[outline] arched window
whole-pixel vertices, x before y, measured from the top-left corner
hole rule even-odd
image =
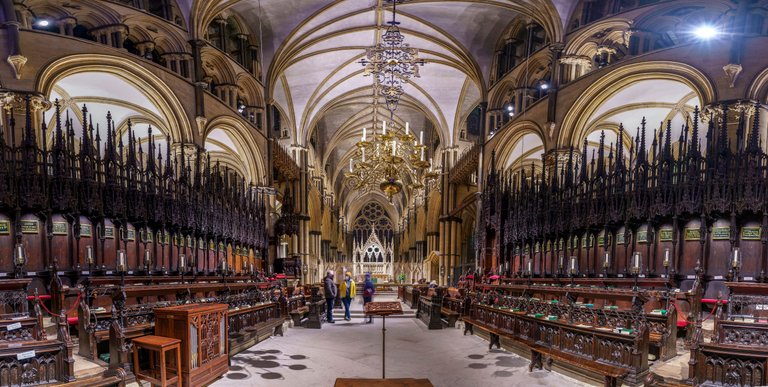
[[[222,19],[216,19],[209,25],[207,33],[208,37],[208,42],[212,45],[220,50],[224,51],[226,46],[225,45],[225,30],[226,22]]]
[[[80,24],[77,24],[73,29],[73,36],[79,38],[88,40],[93,41],[95,41],[95,39],[91,33],[90,33],[88,28]]]
[[[503,76],[509,72],[533,53],[545,46],[547,41],[546,34],[543,27],[535,23],[532,23],[524,26],[520,26],[512,32],[512,36],[506,38],[504,46],[497,52],[496,80],[500,80]]]

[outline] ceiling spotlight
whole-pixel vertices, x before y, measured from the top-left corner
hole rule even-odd
[[[539,86],[540,89],[543,90],[547,90],[549,86],[547,83],[541,83]]]
[[[694,35],[700,39],[704,40],[708,40],[716,37],[721,33],[716,27],[709,25],[703,25],[698,27],[693,31]]]
[[[511,104],[507,106],[507,110],[510,112],[514,111],[513,110],[513,106]]]
[[[47,27],[51,24],[50,23],[47,19],[39,19],[36,24],[41,27]]]

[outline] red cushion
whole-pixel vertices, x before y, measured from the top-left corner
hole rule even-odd
[[[676,324],[678,328],[683,328],[687,327],[688,324],[687,321],[681,320],[677,320]]]
[[[51,299],[51,295],[39,295],[38,298],[42,300],[49,300]],[[28,301],[33,301],[35,300],[35,296],[32,295],[27,297]]]
[[[68,325],[77,325],[78,323],[78,317],[68,317],[67,320]]]
[[[711,304],[715,304],[719,301],[716,299],[703,298],[701,301],[702,303]],[[728,302],[728,300],[720,300],[720,303],[725,304],[729,303]]]

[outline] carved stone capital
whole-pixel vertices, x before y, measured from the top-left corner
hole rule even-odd
[[[198,135],[204,133],[206,125],[208,120],[206,117],[202,116],[198,116],[194,118],[197,126],[198,131]]]
[[[590,69],[592,65],[592,61],[589,57],[581,55],[567,55],[560,58],[560,63],[570,65],[580,65]]]
[[[11,66],[14,72],[16,80],[21,79],[21,72],[24,66],[28,62],[28,58],[22,55],[11,55],[7,57],[7,61]]]
[[[596,50],[597,54],[604,54],[615,55],[617,51],[616,50],[615,48],[608,46],[603,45],[599,45]]]
[[[728,64],[723,67],[723,69],[729,81],[729,85],[732,89],[734,87],[738,77],[744,68],[739,64]]]
[[[700,118],[704,124],[708,124],[711,118],[715,120],[716,122],[722,117],[723,111],[722,105],[718,104],[710,104],[702,107],[702,112]]]
[[[548,47],[550,51],[557,52],[562,51],[565,47],[565,43],[561,42],[553,42],[555,43],[551,43]]]
[[[19,111],[24,111],[26,108],[26,94],[7,91],[9,92],[0,92],[0,108],[8,111],[12,110]],[[30,109],[31,113],[35,113],[45,111],[52,107],[52,103],[40,95],[30,95]]]
[[[171,145],[171,154],[175,157],[181,157],[183,152],[185,158],[185,162],[192,162],[196,161],[199,148],[197,144],[191,143],[180,143],[176,142]]]

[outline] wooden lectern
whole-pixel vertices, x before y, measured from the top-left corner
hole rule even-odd
[[[184,387],[207,385],[228,371],[228,345],[227,318],[228,304],[188,304],[177,306],[155,309],[155,335],[174,338],[181,340],[181,378]]]
[[[386,316],[399,314],[403,314],[401,305],[399,301],[393,302],[370,302],[365,305],[364,310],[366,315],[382,316],[382,379],[385,379],[385,331],[386,333],[385,324]]]

